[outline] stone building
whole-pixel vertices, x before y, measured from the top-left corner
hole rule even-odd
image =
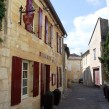
[[[82,66],[83,80],[83,84],[88,86],[92,86],[93,85],[91,72],[90,67],[90,53],[88,49],[83,55],[82,53]]]
[[[63,89],[64,91],[67,87],[67,77],[68,69],[67,65],[68,61],[68,58],[70,54],[69,47],[67,47],[67,44],[64,44],[64,48],[63,53],[64,51],[63,56]]]
[[[100,18],[99,17],[97,21],[91,37],[89,43],[90,60],[90,69],[92,78],[93,84],[99,86],[103,85],[104,82],[103,77],[103,72],[102,65],[99,60],[99,59],[97,58],[102,56],[102,45],[106,38],[106,35],[108,31],[108,20],[106,19]]]
[[[67,76],[67,80],[69,80],[73,82],[78,82],[79,80],[82,76],[82,62],[81,64],[82,60],[81,56],[80,56],[76,54],[70,54],[70,55],[67,62],[68,71]]]
[[[42,103],[41,103],[43,95],[48,91],[52,91],[57,88],[59,88],[62,92],[63,88],[62,82],[63,68],[63,56],[62,58],[63,50],[63,39],[67,34],[57,14],[50,1],[51,0],[7,0],[6,3],[6,15],[3,22],[2,31],[0,31],[0,37],[1,37],[3,41],[0,45],[0,109],[40,109]]]

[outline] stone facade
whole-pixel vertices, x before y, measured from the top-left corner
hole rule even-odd
[[[74,54],[70,54],[69,58],[68,59],[67,65],[68,69],[67,78],[68,82],[69,80],[73,82],[78,82],[79,80],[82,76],[82,58],[79,56]]]
[[[101,86],[103,83],[102,67],[102,66],[98,58],[99,57],[101,57],[102,53],[102,44],[105,39],[106,39],[106,35],[108,30],[108,20],[106,19],[98,18],[98,19],[93,32],[91,38],[89,42],[89,46],[90,58],[90,68],[91,72],[92,80],[95,85]]]
[[[59,38],[63,39],[63,35],[66,35],[62,25],[59,19],[58,20],[53,16],[53,12],[50,10],[48,11],[43,9],[46,7],[51,8],[52,6],[53,5],[48,6],[44,1],[38,0],[40,1],[34,0],[33,5],[35,9],[35,18],[33,19],[37,20],[38,16],[37,14],[38,12],[39,7],[43,10],[42,25],[42,39],[38,38],[37,31],[38,27],[36,27],[33,33],[28,32],[25,28],[25,25],[22,19],[22,25],[19,25],[20,15],[19,9],[21,5],[24,9],[26,5],[26,0],[7,0],[7,12],[6,17],[4,20],[4,24],[0,33],[0,37],[4,40],[3,41],[0,45],[0,109],[40,109],[40,102],[41,94],[40,96],[41,78],[41,63],[45,64],[46,65],[50,65],[50,90],[52,91],[57,88],[57,81],[53,86],[52,83],[52,74],[55,74],[57,78],[57,67],[63,69],[63,60],[61,52],[57,52],[57,47],[59,43],[57,45],[57,38],[56,34],[58,31],[58,34]],[[39,92],[38,96],[34,97],[31,96],[32,91],[27,98],[23,99],[22,98],[20,103],[14,106],[11,106],[11,90],[12,83],[11,85],[12,79],[12,57],[14,56],[19,57],[29,62],[29,66],[31,66],[29,70],[32,73],[29,75],[28,86],[30,90],[32,86],[33,88],[32,80],[31,79],[33,75],[32,74],[33,71],[32,66],[34,61],[39,62]],[[45,16],[49,17],[48,18],[48,20],[53,26],[53,33],[52,46],[54,47],[50,47],[48,43],[47,45],[44,41],[45,39]],[[61,91],[63,90],[62,86],[58,87]],[[34,21],[35,22],[37,26],[39,22]],[[59,22],[59,25],[54,25]],[[63,74],[63,70],[60,71],[62,71],[61,73]],[[55,13],[54,13],[54,14],[58,15]],[[17,90],[16,93],[17,95]]]

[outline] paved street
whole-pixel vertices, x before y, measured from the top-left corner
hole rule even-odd
[[[62,95],[62,99],[60,104],[58,105],[60,106],[54,106],[54,109],[109,109],[109,104],[105,98],[104,97],[103,92],[102,90],[98,88],[88,87],[81,84],[73,84],[71,89],[66,89],[66,90],[64,95]]]

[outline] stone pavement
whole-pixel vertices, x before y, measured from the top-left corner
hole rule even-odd
[[[58,106],[54,106],[54,108],[52,109],[109,109],[109,102],[107,102],[107,101],[104,97],[103,92],[100,88],[90,87],[85,86],[81,84],[72,84],[72,88],[70,89],[66,89],[64,94],[62,95],[62,99],[59,105]]]

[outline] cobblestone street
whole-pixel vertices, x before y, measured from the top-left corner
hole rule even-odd
[[[58,105],[60,106],[54,106],[54,109],[109,109],[109,104],[105,98],[104,99],[103,91],[101,89],[93,87],[88,87],[81,84],[72,84],[72,88],[70,89],[66,89],[64,94],[62,95],[62,99],[60,104]]]

